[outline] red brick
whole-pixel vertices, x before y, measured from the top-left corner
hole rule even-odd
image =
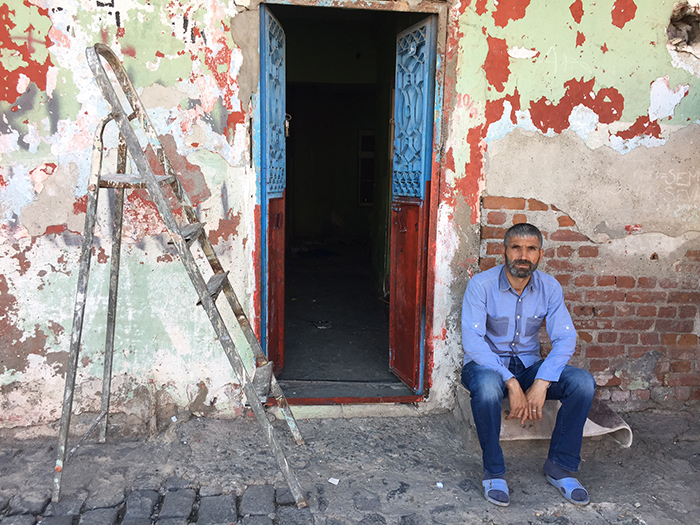
[[[488,242],[486,248],[486,253],[489,255],[502,255],[504,252],[504,247],[502,243],[496,242]]]
[[[619,288],[634,288],[636,282],[634,278],[629,276],[620,276],[616,277],[616,286]]]
[[[487,223],[493,225],[501,225],[505,224],[507,216],[504,212],[495,212],[493,211],[488,213],[487,218]]]
[[[555,249],[553,248],[546,248],[544,252],[544,257],[548,259],[550,259],[554,257],[555,255]]]
[[[573,254],[574,250],[571,246],[565,245],[558,247],[556,252],[558,257],[567,258],[571,256]]]
[[[666,299],[666,292],[651,292],[629,291],[626,295],[626,301],[632,303],[653,303],[664,302]]]
[[[693,332],[694,325],[693,321],[689,320],[681,320],[661,319],[657,319],[655,329],[660,332],[687,333]]]
[[[679,303],[688,304],[686,303],[696,304],[700,303],[700,292],[668,292],[668,303]]]
[[[658,317],[663,318],[671,318],[676,316],[677,310],[675,306],[660,306],[658,309],[658,314],[657,312]]]
[[[637,286],[641,288],[654,288],[656,285],[657,281],[655,278],[651,277],[652,278],[646,277],[641,277],[637,279]]]
[[[575,279],[575,286],[580,287],[590,287],[594,286],[595,282],[595,278],[593,276],[589,275],[581,275]]]
[[[551,271],[570,272],[577,271],[578,268],[567,260],[550,259],[546,263],[547,269]]]
[[[678,373],[686,373],[691,371],[691,362],[687,360],[680,360],[678,361],[672,361],[670,364],[670,371]]]
[[[629,304],[620,304],[615,307],[615,312],[618,317],[628,317],[636,314],[636,306]]]
[[[688,259],[695,261],[700,262],[700,250],[688,250],[685,255]]]
[[[594,313],[594,307],[590,305],[582,305],[573,307],[573,315],[579,317],[583,317],[592,316]]]
[[[598,257],[599,253],[599,248],[596,246],[581,246],[578,251],[580,257]]]
[[[591,334],[587,332],[583,331],[578,331],[577,334],[580,340],[590,343],[591,341],[592,343],[593,338]]]
[[[599,276],[597,279],[597,285],[600,286],[611,286],[615,284],[615,277],[613,276]]]
[[[636,399],[640,401],[648,401],[650,398],[650,394],[649,390],[633,390],[635,391],[630,391],[630,393],[631,397]]]
[[[604,346],[588,346],[586,350],[586,357],[591,358],[598,358],[613,357],[620,356],[624,354],[624,346],[618,345],[606,345]]]
[[[480,264],[479,266],[482,271],[484,271],[496,266],[498,263],[496,259],[492,258],[483,258],[480,260]]]
[[[693,305],[680,305],[678,316],[681,318],[695,318],[697,315],[697,306]]]
[[[570,227],[575,226],[575,222],[571,217],[564,215],[566,216],[562,216],[558,217],[558,223],[560,227]]]
[[[538,200],[534,199],[528,199],[527,204],[528,202],[528,207],[530,210],[537,211],[545,211],[549,209],[548,205]]]
[[[525,210],[525,199],[521,198],[513,198],[489,196],[485,196],[483,199],[483,207],[489,209],[500,209]]]
[[[589,363],[591,372],[598,372],[607,370],[609,366],[609,359],[590,359]]]
[[[594,307],[594,315],[597,317],[610,317],[614,316],[615,312],[615,308],[610,305],[598,305]]]
[[[678,346],[685,347],[696,347],[697,349],[698,343],[698,335],[694,334],[685,333],[680,335],[677,342]]]
[[[668,349],[668,355],[671,359],[676,360],[697,360],[697,348],[688,348],[684,347],[682,348],[672,348]]]
[[[637,309],[637,315],[643,317],[655,317],[656,315],[657,308],[655,306],[647,305],[640,305]]]
[[[582,294],[579,292],[569,291],[565,291],[564,294],[565,303],[580,302],[582,298]]]
[[[629,346],[628,349],[628,355],[630,359],[635,359],[639,358],[648,353],[652,351],[658,352],[662,354],[663,348],[658,347],[640,346]]]
[[[585,294],[586,301],[595,302],[597,303],[619,301],[623,301],[625,298],[625,292],[618,290],[603,291],[593,290],[587,290]]]
[[[624,332],[619,334],[619,343],[629,345],[634,345],[638,344],[639,338],[639,334],[635,333],[626,333]]]
[[[577,329],[586,330],[612,329],[612,319],[577,319],[574,323]]]
[[[667,385],[672,387],[683,386],[695,386],[700,385],[700,374],[695,374],[691,373],[687,374],[675,374],[673,373],[668,376]]]
[[[613,343],[617,341],[617,332],[599,332],[598,335],[598,339],[597,337],[599,343]]]
[[[654,320],[650,319],[628,319],[617,319],[614,324],[614,328],[617,330],[647,330],[651,328],[654,324]]]
[[[481,229],[481,235],[482,239],[503,239],[505,235],[505,228],[497,227],[483,226]]]
[[[515,214],[513,217],[512,221],[513,225],[528,222],[527,217],[525,214]]]
[[[660,287],[666,289],[672,288],[676,288],[678,287],[678,283],[677,282],[670,279],[664,278],[666,279],[662,279],[659,283]]]
[[[659,334],[655,332],[645,333],[640,334],[640,338],[641,344],[646,345],[658,345],[660,339]]]
[[[675,345],[678,339],[678,334],[668,333],[663,333],[665,334],[661,334],[661,344],[664,345]]]
[[[590,240],[587,237],[575,231],[569,230],[557,230],[550,235],[550,239],[555,241],[574,242],[585,242]]]
[[[562,287],[569,286],[572,278],[572,276],[567,274],[562,274],[554,276],[556,277],[554,278],[559,282]]]
[[[691,387],[685,386],[674,387],[674,397],[678,400],[682,401],[686,401],[690,399],[691,395]]]

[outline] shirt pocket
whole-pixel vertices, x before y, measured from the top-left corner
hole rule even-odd
[[[494,317],[487,314],[486,324],[486,328],[489,333],[497,337],[503,337],[507,335],[509,323],[509,317]]]
[[[536,334],[539,330],[542,324],[544,317],[527,317],[526,321],[526,325],[524,333],[524,337],[530,337]]]

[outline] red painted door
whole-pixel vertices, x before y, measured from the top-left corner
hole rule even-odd
[[[390,369],[419,395],[424,391],[423,381],[425,362],[425,289],[427,245],[428,201],[432,165],[436,35],[436,18],[431,16],[397,35],[392,176],[390,314]]]
[[[284,362],[284,316],[285,294],[285,198],[284,193],[281,198],[271,198],[268,202],[268,214],[269,219],[268,230],[268,286],[269,294],[267,354],[268,359],[274,362],[274,369],[275,373],[281,372]]]

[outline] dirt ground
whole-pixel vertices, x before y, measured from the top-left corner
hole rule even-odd
[[[293,443],[283,422],[274,422],[290,462],[306,492],[315,524],[383,523],[404,525],[489,523],[498,524],[700,524],[700,418],[697,412],[645,412],[622,414],[634,431],[634,445],[625,450],[608,437],[584,440],[579,478],[590,492],[592,503],[582,509],[569,504],[547,483],[541,471],[548,441],[504,442],[511,496],[509,508],[498,508],[485,501],[482,491],[480,458],[466,453],[451,413],[409,418],[302,419],[298,423],[308,443],[300,447]],[[158,488],[170,476],[179,476],[201,487],[216,487],[226,493],[241,494],[247,485],[265,483],[283,487],[284,480],[254,418],[246,417],[230,421],[194,417],[176,423],[153,439],[112,439],[107,444],[85,443],[67,465],[64,472],[63,496],[80,495],[118,503],[130,490]],[[32,499],[51,494],[56,441],[0,439],[0,503],[18,494]],[[339,480],[337,485],[329,482],[329,477]]]

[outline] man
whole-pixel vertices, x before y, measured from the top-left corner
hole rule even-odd
[[[462,339],[465,352],[461,383],[470,391],[472,410],[483,455],[484,481],[484,495],[489,502],[502,506],[509,505],[509,491],[504,477],[506,470],[499,439],[501,422],[501,402],[506,393],[510,402],[510,412],[505,419],[519,419],[522,425],[528,420],[541,421],[544,399],[559,399],[562,404],[558,413],[544,470],[547,480],[558,489],[565,498],[575,504],[584,505],[589,502],[589,494],[572,474],[578,470],[583,429],[595,391],[595,382],[589,372],[566,364],[575,351],[576,334],[571,318],[564,303],[561,286],[554,278],[537,270],[543,255],[541,232],[534,225],[523,223],[509,228],[504,237],[505,263],[474,276],[469,282],[463,299],[462,322]],[[538,331],[544,320],[553,349],[543,361],[540,356]]]

